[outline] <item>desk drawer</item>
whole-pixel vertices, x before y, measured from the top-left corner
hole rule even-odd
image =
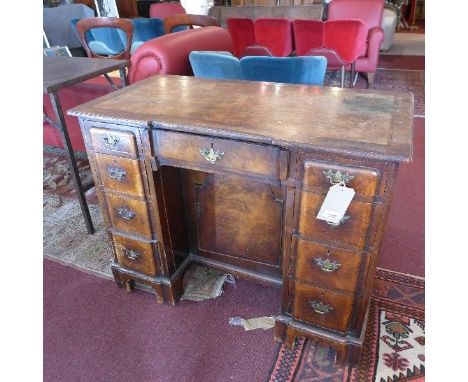
[[[138,160],[117,157],[109,155],[96,153],[95,156],[98,169],[104,188],[114,190],[134,196],[144,196],[144,191],[140,169],[139,162]]]
[[[298,239],[296,268],[295,275],[296,279],[313,282],[313,283],[325,288],[331,288],[347,292],[354,292],[356,288],[362,257],[360,253],[325,246],[315,243]]]
[[[137,156],[136,136],[130,132],[120,131],[93,127],[89,129],[89,134],[92,146],[96,152],[111,152],[117,155],[122,154],[127,155],[129,154],[135,157]]]
[[[157,271],[155,258],[152,243],[150,242],[139,241],[127,238],[119,235],[113,234],[113,239],[117,257],[119,264],[125,268],[132,269],[134,270],[150,276],[156,276]]]
[[[369,225],[372,212],[372,203],[368,203],[352,201],[347,210],[345,215],[349,218],[337,226],[333,226],[322,220],[316,219],[316,217],[326,196],[325,192],[323,195],[302,191],[300,216],[299,221],[299,229],[301,234],[326,241],[339,242],[362,248],[366,242],[366,236]]]
[[[348,328],[352,310],[353,297],[348,296],[328,291],[315,287],[296,282],[295,285],[293,313],[294,318],[309,323],[315,324],[319,326],[341,332],[346,332]]]
[[[148,209],[145,201],[142,201],[113,195],[108,193],[106,197],[108,204],[111,223],[114,228],[123,232],[133,233],[141,236],[147,239],[152,239],[152,234],[149,219]]]
[[[310,186],[328,189],[333,184],[339,183],[340,179],[346,179],[346,186],[353,188],[357,194],[365,196],[375,196],[379,180],[379,172],[374,169],[343,165],[335,163],[308,160],[304,162],[304,178],[303,180],[304,186]]]
[[[194,166],[210,167],[231,170],[243,173],[252,173],[268,177],[279,178],[285,177],[282,173],[286,171],[287,163],[283,164],[280,170],[280,157],[281,151],[278,147],[247,143],[225,139],[220,139],[203,136],[173,132],[161,130],[154,131],[155,140],[155,154],[162,162],[166,161],[188,163]]]

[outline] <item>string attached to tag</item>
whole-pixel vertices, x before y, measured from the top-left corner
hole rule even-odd
[[[323,220],[332,225],[339,225],[344,220],[346,211],[354,196],[355,192],[353,188],[346,187],[345,182],[341,182],[332,186],[331,186],[326,196],[317,216],[317,219]]]

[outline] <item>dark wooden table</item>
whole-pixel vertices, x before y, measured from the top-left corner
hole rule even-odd
[[[59,97],[57,92],[62,88],[76,84],[101,75],[105,75],[112,71],[119,70],[123,87],[127,84],[126,73],[126,68],[129,64],[129,60],[99,59],[75,57],[43,56],[43,92],[49,94],[57,121],[47,120],[60,131],[66,154],[68,165],[71,170],[74,185],[82,211],[88,232],[94,234],[94,229],[86,199],[84,192],[94,186],[94,183],[83,185],[80,178],[78,168],[66,125]]]

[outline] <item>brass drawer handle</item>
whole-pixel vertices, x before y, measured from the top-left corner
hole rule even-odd
[[[110,178],[114,179],[119,182],[122,182],[123,178],[126,177],[127,173],[126,172],[123,168],[116,166],[112,166],[114,167],[108,167],[108,169],[107,170]]]
[[[120,138],[111,134],[104,134],[103,139],[104,144],[109,147],[113,147],[117,145],[120,140]]]
[[[322,271],[327,272],[332,272],[338,269],[341,265],[334,260],[332,261],[328,258],[327,257],[324,261],[322,258],[315,258],[314,260],[316,264],[320,267]]]
[[[124,219],[129,220],[133,219],[136,215],[135,212],[134,212],[130,210],[126,207],[119,207],[117,210],[118,214]]]
[[[124,247],[122,247],[122,251],[124,255],[128,258],[133,261],[137,259],[141,254],[141,252],[136,250],[131,249]]]
[[[333,311],[333,307],[329,305],[319,301],[313,301],[309,303],[316,313],[324,315],[324,314],[328,314],[332,309]]]
[[[323,171],[323,173],[332,185],[341,184],[345,185],[355,177],[353,176],[348,173],[342,174],[338,169],[334,174],[332,170],[327,170],[329,171]]]
[[[339,226],[344,223],[348,221],[349,219],[350,221],[350,216],[348,215],[344,215],[342,219],[337,223],[335,223],[327,221],[326,223],[330,225],[331,226],[335,227]]]
[[[212,164],[213,164],[219,159],[221,159],[224,154],[224,152],[220,152],[219,150],[214,151],[213,144],[211,142],[211,146],[208,150],[208,148],[199,148],[199,150],[201,154],[204,158],[205,159]]]

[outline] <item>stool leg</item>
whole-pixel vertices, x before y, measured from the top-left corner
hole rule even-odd
[[[343,66],[345,65],[341,66],[341,88],[344,88],[344,82],[345,70],[345,66]]]

